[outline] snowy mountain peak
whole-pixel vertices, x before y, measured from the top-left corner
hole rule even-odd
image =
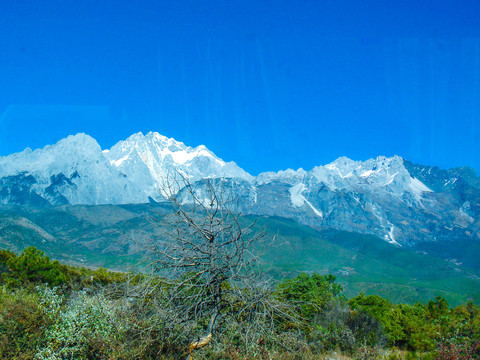
[[[140,132],[133,135],[126,139],[115,144],[108,152],[104,152],[105,157],[109,160],[110,164],[132,181],[144,189],[146,196],[158,198],[165,188],[168,178],[178,173],[192,181],[196,181],[206,177],[239,177],[250,181],[252,177],[233,162],[226,163],[214,154],[203,145],[194,148],[187,146],[183,143],[154,132],[150,132],[144,135]]]
[[[34,173],[40,173],[45,176],[50,173],[68,172],[70,174],[74,172],[73,168],[79,163],[84,163],[86,159],[96,159],[101,156],[101,148],[95,139],[83,133],[80,133],[75,135],[71,135],[66,138],[59,140],[56,144],[48,145],[43,148],[32,151],[30,148],[26,148],[24,151],[0,158],[0,177],[7,176],[14,176],[21,172]]]
[[[153,144],[159,148],[167,148],[172,151],[184,150],[188,148],[183,142],[176,141],[175,139],[164,136],[156,132],[148,132],[145,136],[140,132],[129,137],[126,141],[133,142],[139,142],[137,143],[145,142],[151,144]]]
[[[348,168],[355,165],[356,163],[356,161],[350,159],[350,158],[343,156],[342,156],[333,161],[332,163],[325,165],[325,167],[333,169],[336,168]]]
[[[373,197],[382,196],[391,196],[401,199],[409,205],[416,203],[422,204],[423,194],[432,191],[419,180],[411,177],[404,165],[403,159],[396,155],[392,157],[379,156],[375,159],[371,159],[364,161],[356,161],[345,157],[341,157],[330,163],[322,166],[318,166],[307,172],[302,169],[296,171],[289,169],[285,171],[260,173],[253,183],[258,186],[276,182],[290,185],[295,199],[292,203],[296,205],[300,204],[299,197],[303,193],[307,194],[309,190],[321,185],[332,191],[346,191],[354,194],[363,193]],[[299,193],[297,189],[303,189]]]
[[[53,151],[59,154],[63,154],[64,157],[69,156],[78,156],[82,157],[97,156],[101,153],[101,148],[97,141],[89,135],[83,133],[79,133],[75,135],[71,135],[66,138],[62,139],[55,144],[50,147],[46,146],[43,150],[49,151],[47,150]]]
[[[236,177],[250,181],[254,178],[232,162],[225,162],[202,145],[195,148],[187,146],[183,143],[151,131],[145,135],[139,132],[116,144],[109,150],[102,150],[99,144],[90,136],[83,133],[69,136],[52,145],[33,151],[26,149],[22,152],[5,157],[0,157],[0,178],[17,177],[16,183],[28,181],[33,183],[34,191],[44,198],[52,203],[89,204],[147,202],[149,197],[160,198],[167,181],[173,175],[179,173],[192,181],[196,181],[206,177]],[[31,192],[23,185],[19,190],[24,198]],[[14,201],[9,194],[2,202]],[[9,188],[7,195],[13,191]]]
[[[70,144],[74,146],[88,146],[93,144],[94,146],[99,148],[100,147],[96,140],[94,138],[87,134],[83,133],[78,133],[74,135],[70,135],[65,138],[58,141],[54,146],[57,145],[55,146]]]
[[[344,176],[349,173],[354,172],[358,172],[358,170],[371,171],[379,171],[387,169],[394,168],[403,167],[403,160],[399,155],[395,155],[392,157],[379,156],[375,159],[371,159],[364,161],[356,161],[352,160],[347,157],[340,157],[331,163],[323,166],[325,168],[333,171],[337,171]]]
[[[223,167],[227,164],[217,157],[203,145],[194,148],[187,146],[183,143],[172,138],[168,138],[156,132],[150,132],[145,135],[139,132],[120,142],[113,146],[110,150],[105,152],[112,162],[118,166],[126,160],[125,156],[119,156],[118,153],[129,154],[137,153],[145,162],[152,161],[172,163],[178,165],[183,165],[198,157],[208,157]]]

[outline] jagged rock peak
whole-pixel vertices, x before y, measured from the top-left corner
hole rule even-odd
[[[86,145],[90,145],[94,144],[97,146],[99,146],[97,142],[94,138],[87,134],[83,133],[76,133],[78,134],[66,136],[67,137],[60,140],[54,145],[47,145],[46,147],[64,144]]]
[[[143,156],[143,158],[147,157],[178,164],[184,164],[199,156],[209,157],[223,167],[226,163],[203,145],[194,148],[187,146],[183,143],[171,138],[166,137],[156,132],[148,132],[145,136],[141,131],[132,135],[125,140],[121,141],[114,145],[111,149],[103,152],[112,160],[116,157],[123,159],[126,154],[131,154],[135,152]],[[121,157],[120,153],[124,154]]]
[[[151,131],[144,135],[142,132],[140,132],[133,134],[123,141],[120,141],[120,143],[142,143],[146,142],[147,143],[156,144],[162,147],[173,147],[177,149],[184,149],[189,148],[182,142],[178,141],[173,138],[169,138],[156,132]]]
[[[276,181],[284,182],[293,185],[298,183],[302,181],[307,174],[307,173],[302,167],[297,170],[289,169],[276,172],[264,172],[259,174],[255,179],[255,184],[260,185],[267,184]]]
[[[403,158],[397,155],[391,157],[379,156],[375,159],[370,159],[363,161],[356,161],[344,156],[340,157],[332,162],[323,166],[326,168],[332,170],[337,169],[352,170],[361,168],[366,169],[376,169],[403,166]]]
[[[133,178],[143,177],[148,173],[154,183],[163,184],[163,179],[167,173],[179,172],[194,181],[207,177],[237,177],[246,179],[250,181],[253,177],[238,166],[233,162],[226,162],[221,159],[203,145],[198,146],[194,148],[187,146],[183,143],[154,132],[150,132],[145,135],[139,132],[116,144],[109,150],[103,152],[111,164],[126,174]]]

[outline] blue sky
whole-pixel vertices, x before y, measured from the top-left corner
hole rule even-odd
[[[340,156],[363,160],[380,155],[398,155],[416,162],[443,167],[470,166],[480,170],[480,0],[448,1],[331,1],[327,0],[283,1],[207,1],[52,1],[12,0],[0,2],[0,152],[0,156],[53,143],[70,134],[84,132],[96,138],[104,149],[136,132],[156,131],[192,146],[204,144],[224,160],[232,160],[251,173],[302,167],[306,169],[330,162]]]

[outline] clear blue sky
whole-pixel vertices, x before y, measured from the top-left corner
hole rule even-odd
[[[211,1],[207,0],[131,1],[7,0],[0,4],[0,155],[43,146],[78,132],[90,133],[105,149],[135,132],[155,131],[193,146],[204,144],[225,160],[233,160],[250,173],[301,167],[309,169],[344,155],[357,160],[396,154],[416,162],[443,167],[470,166],[480,169],[480,0],[408,1],[253,0]]]

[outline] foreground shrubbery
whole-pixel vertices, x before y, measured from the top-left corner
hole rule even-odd
[[[179,359],[184,353],[187,330],[166,325],[164,313],[167,308],[154,296],[153,291],[162,291],[161,280],[151,279],[156,285],[149,296],[135,296],[136,292],[131,290],[140,279],[124,274],[114,273],[101,269],[96,271],[66,266],[51,260],[37,249],[28,248],[19,256],[0,249],[0,359]],[[379,358],[390,359],[413,358],[434,359],[480,359],[480,309],[471,302],[451,309],[441,296],[425,304],[393,304],[378,296],[360,295],[347,301],[341,294],[341,288],[330,274],[326,276],[301,274],[296,278],[282,281],[271,294],[272,302],[284,305],[288,314],[275,316],[269,334],[256,333],[246,317],[236,322],[223,321],[211,343],[196,354],[198,358],[221,359],[319,359],[328,353],[336,352],[352,358],[367,359]],[[200,321],[192,333],[206,325]]]

